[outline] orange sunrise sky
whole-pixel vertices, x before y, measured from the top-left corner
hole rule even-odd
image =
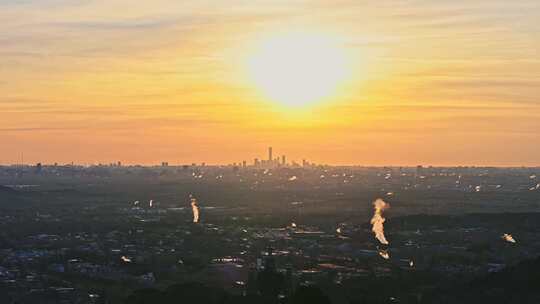
[[[273,146],[276,155],[286,154],[289,160],[307,159],[318,163],[370,165],[461,165],[540,166],[540,1],[475,0],[461,1],[251,1],[157,0],[153,1],[33,0],[0,0],[0,164],[19,163],[23,152],[25,163],[104,163],[120,161],[125,164],[192,163],[223,164],[265,157],[267,146]]]

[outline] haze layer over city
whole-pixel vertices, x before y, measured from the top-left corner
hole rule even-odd
[[[382,304],[540,303],[540,100],[540,2],[536,0],[261,1],[0,0],[0,159],[0,304]]]

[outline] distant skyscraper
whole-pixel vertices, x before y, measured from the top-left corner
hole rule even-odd
[[[272,147],[269,147],[268,150],[268,159],[271,163],[273,159],[272,151]]]
[[[282,155],[281,160],[282,165],[285,166],[286,164],[286,156],[284,155]]]

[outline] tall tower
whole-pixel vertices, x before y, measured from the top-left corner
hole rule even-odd
[[[273,161],[272,148],[273,147],[269,147],[268,150],[268,158],[269,162],[272,162]]]

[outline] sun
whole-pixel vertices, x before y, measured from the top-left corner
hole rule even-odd
[[[301,33],[291,33],[283,35],[275,36],[262,41],[248,59],[248,72],[255,85],[264,96],[273,101],[289,107],[301,107],[318,103],[334,94],[339,86],[349,75],[346,53],[336,39],[329,35]]]

